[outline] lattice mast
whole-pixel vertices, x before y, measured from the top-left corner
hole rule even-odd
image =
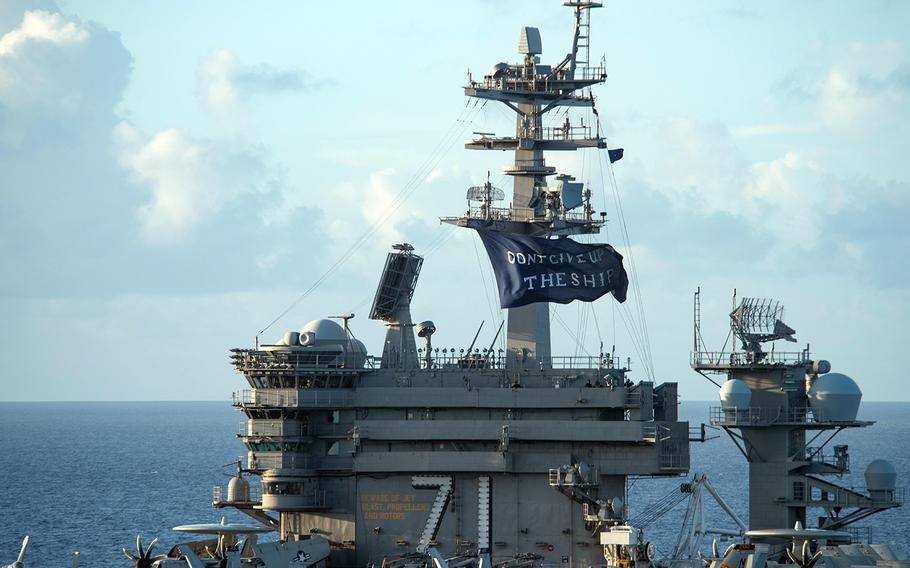
[[[515,136],[482,135],[465,143],[466,149],[514,151],[514,163],[502,170],[514,179],[512,201],[508,207],[493,207],[491,201],[497,197],[487,181],[486,191],[472,187],[468,194],[469,206],[465,216],[442,218],[444,222],[468,228],[483,228],[516,234],[547,237],[597,233],[604,222],[605,214],[596,219],[590,201],[591,191],[569,174],[557,175],[556,168],[546,164],[544,153],[548,151],[572,151],[582,148],[607,148],[599,131],[581,122],[575,124],[567,117],[561,126],[544,127],[542,118],[546,113],[561,107],[593,107],[594,99],[589,87],[604,82],[607,76],[604,67],[590,65],[590,9],[602,7],[600,2],[574,0],[562,3],[574,10],[575,26],[571,52],[556,66],[540,64],[542,44],[538,28],[522,27],[519,36],[519,52],[524,58],[519,64],[498,63],[492,66],[479,82],[469,77],[469,84],[464,88],[466,96],[503,103],[516,114]],[[512,364],[519,366],[549,365],[550,358],[549,303],[539,303],[508,310],[507,344]],[[479,204],[472,206],[472,191],[474,196],[487,199],[473,199]],[[548,185],[549,176],[555,176],[555,183]]]

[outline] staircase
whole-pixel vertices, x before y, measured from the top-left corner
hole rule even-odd
[[[430,542],[435,538],[441,523],[443,515],[453,491],[453,481],[451,477],[445,476],[412,476],[412,486],[416,488],[439,488],[436,497],[431,507],[426,524],[418,542],[417,549],[419,553],[425,554],[430,546]]]

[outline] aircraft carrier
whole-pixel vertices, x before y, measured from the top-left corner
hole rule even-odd
[[[604,564],[601,532],[627,518],[626,487],[629,476],[679,476],[689,469],[689,424],[678,420],[678,384],[633,380],[628,364],[608,352],[590,356],[562,356],[551,352],[549,303],[536,303],[508,309],[504,350],[477,344],[441,349],[432,343],[435,324],[411,313],[410,302],[417,289],[423,258],[407,243],[389,251],[368,318],[387,328],[381,353],[371,353],[351,334],[352,314],[315,320],[269,344],[232,350],[232,363],[250,387],[234,394],[234,405],[248,418],[240,435],[249,450],[244,470],[262,478],[261,496],[240,501],[227,490],[215,502],[215,507],[237,507],[269,523],[266,514],[276,514],[280,539],[292,540],[321,535],[332,542],[331,566],[416,562],[431,551],[443,559],[475,559],[486,564],[586,566]],[[496,63],[482,77],[470,78],[464,89],[466,96],[507,106],[516,115],[515,134],[501,138],[486,133],[466,144],[466,149],[514,151],[514,162],[502,171],[513,179],[511,204],[500,208],[505,192],[487,183],[467,190],[468,207],[463,215],[441,219],[455,226],[528,236],[563,236],[597,234],[605,220],[591,206],[591,189],[546,163],[545,151],[606,150],[606,141],[592,125],[543,126],[545,113],[595,104],[589,88],[605,81],[607,71],[589,60],[590,16],[598,2],[567,2],[575,18],[571,52],[554,66],[541,64],[542,40],[536,27],[521,27],[518,40],[519,64]],[[654,551],[641,542],[640,558]]]
[[[678,384],[640,379],[631,372],[629,360],[605,351],[589,357],[552,353],[549,301],[532,301],[511,307],[490,345],[434,346],[435,324],[410,311],[424,260],[419,251],[402,242],[389,250],[368,317],[387,331],[381,350],[371,351],[355,337],[352,314],[320,314],[301,328],[278,334],[275,340],[231,349],[231,364],[248,384],[233,394],[233,404],[244,418],[238,435],[248,451],[227,486],[215,488],[213,507],[237,509],[260,522],[184,525],[174,530],[214,537],[177,545],[159,557],[137,539],[136,552],[124,551],[137,568],[287,566],[481,568],[496,567],[647,568],[659,562],[647,533],[633,522],[643,511],[627,502],[629,479],[670,476],[688,480],[691,442],[704,440],[705,426],[678,420]],[[866,543],[851,527],[856,521],[903,504],[893,466],[881,459],[866,465],[867,491],[841,487],[829,479],[851,469],[848,447],[831,443],[838,431],[872,425],[856,418],[862,393],[856,383],[804,349],[789,353],[766,348],[770,343],[796,340],[777,301],[745,298],[731,306],[729,339],[721,351],[709,351],[701,333],[700,293],[695,293],[692,368],[719,386],[720,404],[711,410],[707,425],[727,433],[749,464],[749,519],[740,519],[701,471],[648,513],[652,521],[685,500],[689,504],[675,546],[663,566],[710,568],[910,566],[887,546]],[[467,210],[442,222],[543,246],[599,233],[607,217],[592,206],[592,188],[547,163],[544,152],[588,150],[608,166],[622,157],[622,149],[608,148],[598,120],[587,124],[567,118],[558,126],[546,126],[546,113],[596,108],[592,88],[606,81],[605,65],[590,57],[591,13],[602,4],[585,0],[564,1],[573,16],[571,51],[554,65],[541,64],[542,40],[536,27],[519,28],[517,63],[498,62],[463,87],[467,98],[503,105],[516,115],[514,133],[504,137],[482,132],[465,144],[466,149],[512,151],[515,160],[502,171],[512,179],[511,200],[489,181],[467,190]],[[713,497],[730,518],[731,529],[722,529],[704,519],[704,502]],[[557,271],[524,281],[527,288],[566,287]],[[543,254],[509,257],[512,264],[545,263]],[[625,300],[625,289],[616,282],[605,302]],[[277,542],[258,542],[255,534],[277,530]],[[720,552],[717,536],[742,539]],[[584,288],[588,274],[565,278]],[[516,291],[499,281],[501,298]]]

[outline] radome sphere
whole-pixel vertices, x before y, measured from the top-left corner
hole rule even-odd
[[[720,387],[719,396],[723,409],[729,409],[746,410],[750,407],[752,393],[750,388],[742,381],[738,379],[729,379]]]
[[[343,327],[333,320],[327,319],[319,319],[310,322],[301,329],[300,334],[303,335],[308,332],[315,332],[315,340],[320,343],[346,341],[347,339]]]
[[[862,396],[862,391],[853,379],[846,375],[839,373],[829,373],[821,376],[813,382],[808,394],[812,410],[818,422],[847,422],[856,420]]]
[[[895,467],[889,462],[883,459],[876,459],[869,463],[865,470],[864,475],[868,491],[890,491],[895,490],[897,474]]]

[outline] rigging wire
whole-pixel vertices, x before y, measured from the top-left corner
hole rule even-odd
[[[422,250],[422,255],[426,258],[440,249],[446,243],[451,239],[454,234],[455,226],[447,224],[442,224],[443,230],[438,233]]]
[[[650,378],[654,378],[654,371],[650,340],[642,295],[634,256],[631,245],[627,224],[624,213],[620,194],[612,165],[608,157],[601,153],[601,161],[606,159],[615,201],[620,220],[620,226],[628,252],[630,269],[632,274],[633,290],[636,297],[636,305],[641,325],[642,336],[644,341],[644,347],[647,354],[647,359],[646,363],[650,372]]]
[[[490,311],[491,321],[496,321],[498,324],[499,318],[496,317],[494,306],[491,300],[487,283],[477,245],[477,237],[475,232],[471,239],[477,262],[478,270],[481,281],[481,286],[483,289],[486,300],[486,304]]]
[[[624,303],[617,306],[614,301],[613,308],[614,346],[615,344],[615,315],[617,310],[628,334],[633,347],[641,360],[649,377],[653,378],[653,368],[650,362],[650,354],[647,341],[628,305]],[[598,168],[600,173],[604,210],[606,210],[606,184],[604,178],[604,153],[599,153]],[[620,231],[631,263],[631,246],[627,231]],[[621,230],[624,217],[621,208],[617,208],[617,212],[621,222]],[[632,294],[634,301],[641,301],[636,294],[636,289],[633,285]],[[613,189],[614,199],[618,199],[618,192],[615,183]],[[637,283],[637,277],[633,269],[633,281]]]
[[[590,311],[593,318],[600,346],[599,351],[599,355],[603,355],[603,348],[602,350],[603,343],[603,339],[600,328],[595,307],[592,301],[590,305]]]
[[[611,164],[607,162],[615,202],[620,222],[620,227],[629,258],[629,265],[632,276],[632,285],[638,319],[637,325],[641,325],[639,332],[646,358],[644,362],[651,378],[654,377],[653,357],[651,350],[650,340],[639,281],[635,259],[631,244],[631,239],[629,235],[627,222],[625,217],[617,181]],[[610,158],[601,154],[601,162]],[[634,316],[630,315],[630,320],[634,321]],[[631,312],[631,307],[626,309]],[[621,315],[623,310],[620,308]]]
[[[428,175],[448,153],[455,138],[463,133],[467,125],[472,123],[478,111],[478,106],[481,110],[487,102],[479,106],[477,99],[472,107],[470,98],[446,133],[384,211],[348,249],[308,288],[302,293],[286,308],[257,333],[257,337],[272,327],[314,291],[349,258],[382,226],[387,222],[415,190],[421,186]]]
[[[590,353],[580,344],[577,336],[573,334],[571,330],[556,310],[556,304],[551,304],[550,309],[550,313],[556,320],[570,337],[575,341],[577,346],[580,346],[585,355],[591,357]]]

